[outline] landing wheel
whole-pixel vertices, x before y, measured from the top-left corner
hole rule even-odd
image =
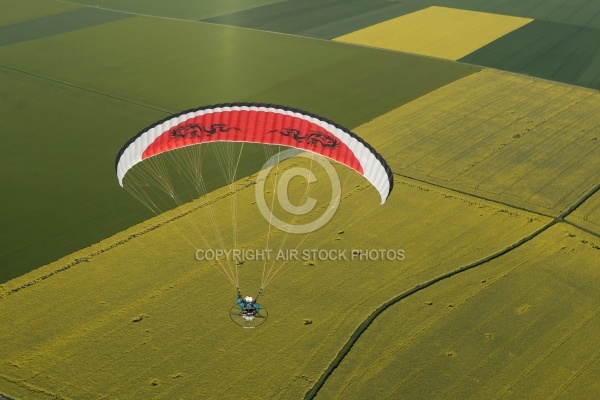
[[[268,313],[265,307],[260,306],[260,312],[253,315],[246,314],[242,310],[237,304],[231,308],[230,313],[230,317],[233,322],[240,326],[244,328],[254,328],[259,326],[263,324],[266,320],[268,316]]]

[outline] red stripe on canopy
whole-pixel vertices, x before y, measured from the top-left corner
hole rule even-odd
[[[350,148],[331,132],[318,125],[301,118],[274,112],[255,110],[233,110],[211,112],[185,120],[172,128],[162,133],[143,151],[142,160],[167,151],[195,144],[223,141],[260,143],[287,146],[305,150],[319,154],[344,164],[362,174],[363,170],[359,161]]]

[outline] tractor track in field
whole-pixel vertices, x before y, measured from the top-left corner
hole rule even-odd
[[[463,266],[429,280],[401,293],[378,307],[361,323],[316,382],[306,393],[304,399],[313,400],[328,379],[345,358],[362,335],[370,326],[378,316],[391,306],[410,296],[439,282],[498,258],[520,247],[558,223],[565,223],[598,237],[600,234],[584,229],[564,219],[570,214],[600,190],[600,183],[593,188],[558,216],[553,217],[491,199],[425,181],[400,174],[394,173],[394,175],[472,197],[511,207],[512,208],[552,218],[550,222],[502,250],[469,264]]]
[[[529,209],[509,203],[461,190],[415,178],[410,176],[397,173],[393,173],[394,175],[417,182],[425,184],[453,192],[474,198],[509,207],[518,210],[523,211],[556,220],[556,222],[563,222],[594,236],[600,238],[600,233],[588,229],[566,219],[570,214],[595,194],[600,191],[600,183],[598,184],[569,207],[562,213],[557,216],[554,216]]]

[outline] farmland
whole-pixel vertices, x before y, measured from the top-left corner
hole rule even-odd
[[[329,39],[376,23],[420,9],[422,6],[379,0],[372,1],[352,0],[327,0],[325,1],[287,1],[255,9],[251,9],[214,18],[205,19],[204,21],[212,23],[246,27],[248,28]]]
[[[317,231],[303,244],[304,248],[403,248],[407,258],[401,262],[317,261],[312,265],[300,264],[288,267],[268,289],[262,302],[270,309],[269,329],[259,329],[251,334],[228,321],[227,306],[233,302],[234,290],[214,267],[193,260],[194,249],[176,233],[188,228],[189,219],[178,219],[156,229],[150,229],[185,208],[156,218],[3,285],[0,306],[1,319],[12,321],[11,330],[0,330],[0,385],[8,396],[44,399],[53,395],[93,398],[108,395],[151,397],[301,397],[358,324],[382,301],[434,276],[507,247],[549,221],[543,217],[478,200],[405,179],[396,180],[396,196],[355,225],[347,227],[343,234]],[[237,197],[242,210],[239,214],[239,237],[256,239],[255,232],[267,222],[255,219],[253,186],[246,186],[241,180]],[[349,193],[335,217],[341,222],[356,213],[356,205],[364,203],[373,193],[362,191]],[[219,218],[230,221],[230,199],[226,196],[210,207],[227,210]],[[236,384],[257,374],[270,377],[249,386]],[[378,229],[379,238],[361,233]],[[201,209],[185,218],[202,218]],[[260,271],[247,270],[245,276],[260,275]],[[303,318],[314,320],[312,325],[303,325]],[[210,196],[217,198],[225,191],[220,189]],[[389,211],[394,210],[394,221],[389,221]],[[244,241],[240,246],[249,247],[253,242]]]
[[[591,398],[599,391],[600,355],[598,348],[600,269],[599,92],[533,76],[598,88],[600,3],[592,0],[438,0],[205,0],[93,0],[0,0],[0,121],[3,128],[0,167],[0,399],[238,398]],[[393,169],[394,191],[383,206],[376,190],[351,169],[335,164],[343,188],[340,205],[329,224],[307,235],[285,234],[270,225],[258,209],[257,170],[278,148],[251,144],[222,144],[222,165],[203,153],[208,168],[193,165],[208,195],[153,215],[116,183],[114,157],[124,142],[148,125],[178,111],[216,103],[241,101],[275,103],[316,113],[346,127],[373,146]],[[293,208],[309,199],[317,204],[311,213],[291,219],[301,224],[327,209],[334,191],[312,157],[288,159],[273,168],[282,174],[307,165],[317,179],[292,177],[284,190],[268,180],[263,191],[277,217],[286,209],[280,196],[288,194]],[[289,260],[197,260],[199,251],[219,249],[265,250],[320,250],[338,257],[313,256]],[[258,329],[242,329],[229,319],[239,285],[244,296],[266,287],[258,302],[268,310],[269,318]],[[235,184],[223,186],[222,174],[227,167],[237,171]],[[404,255],[399,259],[363,257],[371,251]],[[172,168],[185,174],[194,161]],[[161,155],[139,164],[162,163]],[[488,69],[479,65],[519,72],[525,75]],[[243,157],[232,152],[247,145]]]
[[[337,40],[382,48],[451,59],[459,59],[465,62],[598,89],[600,84],[598,49],[600,41],[600,4],[590,0],[565,1],[559,0],[544,0],[489,2],[475,0],[409,1],[399,2],[330,1],[326,2],[288,1],[209,18],[207,22]]]
[[[375,47],[454,60],[459,59],[502,36],[529,23],[530,19],[439,7],[431,7],[399,17],[341,36],[334,40],[342,42],[365,45]]]
[[[495,71],[485,70],[436,90],[365,125],[364,130],[380,133],[372,139],[374,146],[389,146],[393,140],[402,144],[396,154],[390,155],[388,161],[397,173],[448,186],[480,196],[550,215],[558,215],[597,184],[599,141],[595,140],[600,119],[596,111],[600,105],[600,97],[597,92]]]
[[[373,396],[380,398],[495,398],[513,394],[521,398],[588,398],[600,388],[595,377],[600,365],[595,333],[600,326],[600,303],[596,294],[600,288],[600,252],[587,244],[597,238],[563,224],[558,224],[519,249],[501,258],[420,292],[388,309],[365,333],[325,385],[317,398],[351,397],[358,398]]]
[[[116,230],[126,229],[135,221],[150,216],[117,191],[107,191],[109,179],[113,178],[112,164],[106,160],[113,160],[116,149],[123,144],[121,139],[106,133],[114,130],[115,121],[119,121],[124,130],[136,131],[148,121],[163,118],[164,113],[48,80],[0,67],[0,82],[3,106],[0,110],[0,118],[5,126],[14,127],[14,134],[5,134],[0,156],[3,160],[2,181],[11,188],[1,197],[2,221],[0,252],[3,263],[0,281],[4,281],[92,243]],[[76,166],[97,164],[97,168],[82,168]],[[102,224],[109,219],[111,224]]]
[[[14,45],[23,42],[32,41],[47,37],[66,33],[131,17],[130,15],[118,12],[103,10],[99,10],[88,8],[81,8],[70,11],[37,18],[23,22],[0,26],[0,47]]]
[[[572,221],[585,229],[587,229],[597,234],[600,234],[600,192],[598,192],[585,202],[572,213],[568,218],[568,220]]]
[[[201,2],[190,0],[181,0],[168,3],[158,0],[129,0],[125,2],[117,0],[76,0],[72,3],[118,10],[131,13],[189,20],[197,20],[215,17],[220,15],[238,12],[246,9],[250,9],[278,3],[285,0],[205,0]]]
[[[525,74],[572,84],[600,89],[600,58],[599,54],[600,46],[600,29],[542,21],[535,21],[509,34],[461,59],[463,61],[476,64]]]
[[[404,0],[405,3],[423,5],[433,5],[473,10],[491,13],[525,17],[540,20],[544,20],[573,25],[585,26],[595,28],[600,28],[600,3],[593,0],[574,0],[570,1],[554,0],[508,0],[497,2],[496,1],[490,2],[474,0]]]
[[[20,126],[19,134],[7,136],[1,151],[6,160],[13,160],[0,174],[15,187],[0,200],[0,217],[6,222],[0,254],[9,266],[0,271],[1,282],[102,239],[150,216],[118,187],[114,174],[113,157],[126,140],[151,123],[175,112],[203,105],[235,101],[253,101],[279,103],[317,113],[348,127],[354,127],[440,86],[473,72],[478,68],[338,44],[210,25],[142,17],[134,17],[0,48],[2,96],[10,105],[0,110],[4,123]],[[53,141],[53,157],[40,157],[46,148],[38,146],[33,151],[30,144]],[[409,75],[422,84],[397,79],[398,74]],[[201,42],[202,52],[186,51]],[[292,48],[296,57],[284,56]],[[355,85],[357,76],[366,84]],[[28,115],[39,115],[40,119],[28,119]],[[73,161],[85,162],[85,169]],[[13,178],[16,170],[20,171],[19,179]],[[222,42],[230,43],[225,52]]]
[[[12,24],[24,21],[66,12],[80,8],[78,5],[64,2],[59,2],[40,0],[24,0],[20,1],[8,0],[0,0],[0,7],[2,10],[2,15],[0,15],[0,26]]]

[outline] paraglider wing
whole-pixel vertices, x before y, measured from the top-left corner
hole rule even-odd
[[[213,142],[246,142],[279,145],[300,149],[321,155],[345,165],[361,174],[379,191],[382,205],[392,189],[393,181],[391,170],[381,156],[369,145],[350,131],[328,120],[302,111],[275,105],[246,103],[233,103],[210,106],[187,111],[167,118],[143,130],[122,147],[116,159],[116,170],[119,183],[123,187],[123,180],[128,171],[136,164],[155,155],[187,146]]]

